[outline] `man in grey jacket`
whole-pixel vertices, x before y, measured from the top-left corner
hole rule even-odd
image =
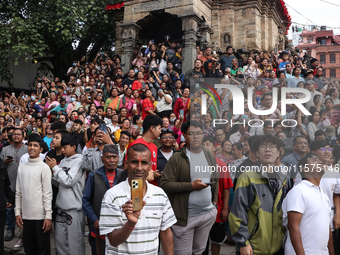
[[[14,193],[16,189],[16,185],[17,173],[19,164],[21,156],[27,153],[27,146],[22,143],[23,137],[24,139],[24,134],[22,130],[18,128],[15,128],[12,133],[8,135],[11,142],[11,145],[4,147],[1,152],[0,157],[6,165],[11,185],[11,189]],[[6,208],[6,218],[7,232],[4,239],[6,241],[11,241],[14,236],[15,220],[14,207]]]
[[[75,153],[78,145],[78,137],[74,134],[67,134],[63,136],[61,143],[62,147],[62,151],[65,157],[58,166],[55,159],[52,159],[46,156],[46,162],[52,170],[53,175],[53,179],[59,183],[59,190],[56,201],[56,205],[58,209],[57,213],[55,229],[55,237],[57,254],[62,255],[85,254],[85,244],[83,236],[85,225],[85,218],[82,209],[82,198],[85,186],[85,174],[81,167],[83,156]]]

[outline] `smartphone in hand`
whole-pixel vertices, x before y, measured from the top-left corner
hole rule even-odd
[[[184,110],[182,108],[180,111],[180,116],[183,116],[184,118]]]
[[[133,210],[134,211],[142,210],[143,206],[143,180],[141,179],[134,179],[136,180],[131,180],[131,195]]]
[[[99,129],[106,134],[107,134],[107,128],[105,123],[100,123],[99,125]]]

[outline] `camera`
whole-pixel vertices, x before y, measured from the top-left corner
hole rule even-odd
[[[176,73],[175,71],[174,71],[170,73],[171,78],[175,77]]]
[[[241,57],[242,53],[243,55],[246,50],[247,49],[244,49],[240,48],[242,49],[237,49],[235,53],[235,55],[237,58]]]

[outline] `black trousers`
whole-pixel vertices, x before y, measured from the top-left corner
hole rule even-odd
[[[340,229],[336,229],[338,230],[334,230],[332,233],[333,237],[333,241],[334,247],[335,255],[339,255],[340,253]]]
[[[89,243],[91,246],[92,255],[98,255],[97,249],[96,238],[92,236],[91,235],[91,231],[89,234]],[[99,239],[99,245],[100,253],[98,254],[102,255],[105,255],[105,240],[100,238]]]
[[[43,224],[44,220],[23,220],[24,225],[23,232],[23,244],[26,255],[50,255],[51,253],[50,242],[50,231],[43,233]]]
[[[0,213],[0,255],[4,255],[5,254],[4,251],[4,230],[6,218],[5,210],[4,212]]]

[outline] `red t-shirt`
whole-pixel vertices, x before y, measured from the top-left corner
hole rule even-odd
[[[115,170],[114,172],[113,170],[113,174],[109,175],[111,174],[106,173],[106,175],[108,179],[110,187],[111,189],[114,185],[114,181],[116,174]]]
[[[224,195],[223,193],[225,189],[229,189],[233,187],[233,185],[232,180],[230,176],[229,171],[223,172],[222,170],[220,171],[219,186],[218,192],[217,209],[217,215],[215,223],[216,222],[223,222],[227,220],[221,220],[221,219],[220,215],[224,205]],[[227,165],[221,160],[215,157],[216,159],[217,165],[221,167],[221,169],[226,169],[227,169]]]
[[[153,171],[157,170],[157,159],[158,149],[156,145],[151,142],[151,143],[146,142],[143,138],[140,138],[129,144],[127,151],[128,151],[131,146],[135,144],[139,143],[143,144],[149,148],[151,152],[151,158],[152,164],[151,168]],[[150,183],[158,186],[158,184],[156,180],[155,180]],[[127,159],[128,153],[126,153],[125,158],[125,162]]]
[[[147,98],[143,100],[142,107],[142,119],[144,120],[146,116],[150,114],[150,113],[146,111],[150,110],[154,110],[154,106],[152,102],[148,99]]]

